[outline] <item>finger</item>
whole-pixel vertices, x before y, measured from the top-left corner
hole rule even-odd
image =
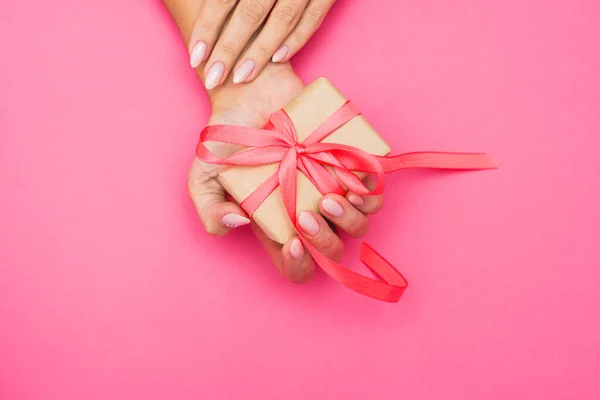
[[[367,196],[360,196],[349,191],[346,195],[346,197],[351,204],[360,211],[365,214],[375,214],[380,211],[384,204],[383,199],[383,195]],[[365,186],[370,190],[373,190],[376,186],[376,182],[375,178],[369,175],[368,177],[364,179]]]
[[[205,71],[205,84],[207,91],[219,85],[225,80],[234,64],[254,33],[262,23],[276,0],[240,0],[234,11],[232,16],[227,25],[222,32],[208,60]]]
[[[252,223],[252,229],[273,263],[282,275],[287,279],[295,283],[304,283],[312,279],[314,275],[314,262],[310,255],[297,237],[291,238],[284,246],[272,240],[254,223]]]
[[[275,53],[272,58],[272,62],[283,62],[288,60],[306,44],[319,27],[336,0],[310,0],[305,10],[298,23],[279,49]]]
[[[320,201],[320,209],[324,216],[331,221],[338,227],[351,236],[357,238],[362,236],[367,233],[369,225],[367,216],[355,208],[348,200],[341,196],[336,194],[328,194]]]
[[[210,51],[213,47],[224,24],[230,12],[236,4],[236,0],[205,0],[196,20],[191,35],[189,44],[190,64],[192,68],[197,68],[206,58]]]
[[[216,179],[216,174],[213,166],[203,163],[196,158],[192,164],[190,171],[188,182],[188,188],[190,196],[194,204],[200,219],[207,233],[218,236],[226,234],[230,229],[249,224],[250,220],[238,204],[231,202],[227,202],[225,197],[226,193]]]
[[[271,59],[284,40],[291,32],[298,22],[309,0],[278,0],[268,18],[266,23],[257,37],[240,59],[234,70],[233,83],[248,82],[255,78],[263,68]]]
[[[329,226],[323,217],[311,211],[305,211],[300,214],[298,218],[298,222],[302,230],[307,241],[319,251],[334,261],[339,261],[343,255],[344,247],[343,243],[340,239]]]

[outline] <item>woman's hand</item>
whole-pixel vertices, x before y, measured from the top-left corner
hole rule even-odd
[[[190,65],[195,69],[207,59],[204,71],[206,89],[210,90],[224,82],[233,69],[233,83],[251,82],[271,59],[274,62],[285,62],[304,46],[317,29],[336,0],[204,0],[194,25],[189,43]]]

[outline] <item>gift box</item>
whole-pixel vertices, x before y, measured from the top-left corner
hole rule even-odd
[[[319,126],[348,101],[331,82],[323,77],[307,85],[304,91],[284,108],[295,127],[298,142],[302,142]],[[322,143],[336,143],[354,147],[374,155],[383,156],[390,153],[390,148],[387,144],[362,115],[358,115],[323,139]],[[279,163],[258,166],[233,166],[224,168],[218,178],[221,184],[239,204],[277,171]],[[279,187],[272,192],[254,212],[252,217],[259,227],[274,241],[284,243],[297,233],[286,212]],[[309,210],[319,212],[318,204],[323,195],[299,169],[296,174],[297,188],[296,215]],[[358,171],[357,175],[362,178],[364,174]]]
[[[218,177],[223,186],[270,238],[279,243],[284,243],[293,236],[297,235],[316,263],[333,279],[355,291],[375,299],[390,302],[397,302],[408,285],[406,280],[391,264],[366,243],[362,244],[360,259],[376,276],[372,277],[361,274],[334,261],[314,247],[297,224],[298,213],[310,210],[318,212],[318,204],[323,194],[330,193],[344,194],[347,188],[360,195],[366,196],[383,193],[385,185],[385,174],[411,168],[428,168],[458,170],[497,169],[495,161],[484,153],[418,152],[388,156],[390,148],[360,113],[328,80],[321,78],[306,87],[302,94],[284,108],[271,116],[266,126],[261,129],[227,125],[211,125],[202,130],[196,151],[197,158],[205,162],[226,166]],[[241,146],[242,150],[227,157],[220,157],[205,146],[210,142],[228,143]],[[374,189],[366,188],[361,179],[365,173],[374,174],[376,183]]]

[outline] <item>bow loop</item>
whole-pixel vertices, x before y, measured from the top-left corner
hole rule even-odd
[[[277,112],[271,116],[269,121],[274,131],[278,132],[283,135],[289,145],[292,146],[297,143],[297,133],[296,129],[291,120],[286,112],[282,109]]]

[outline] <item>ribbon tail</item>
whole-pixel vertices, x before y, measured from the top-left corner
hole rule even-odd
[[[401,169],[420,168],[444,169],[459,170],[474,170],[497,169],[498,165],[489,155],[480,153],[458,153],[436,152],[416,152],[393,156],[375,156],[383,168],[385,172],[393,172]]]
[[[361,243],[360,255],[360,259],[362,263],[383,280],[391,284],[405,288],[408,286],[407,282],[400,272],[393,267],[391,263],[373,249],[370,245],[365,242]]]
[[[335,262],[316,250],[300,233],[299,237],[313,258],[322,269],[331,277],[338,282],[355,291],[366,296],[379,300],[389,302],[398,302],[408,285],[404,277],[386,260],[368,245],[364,243],[361,248],[361,261],[378,276],[381,280],[368,277],[345,267]]]

